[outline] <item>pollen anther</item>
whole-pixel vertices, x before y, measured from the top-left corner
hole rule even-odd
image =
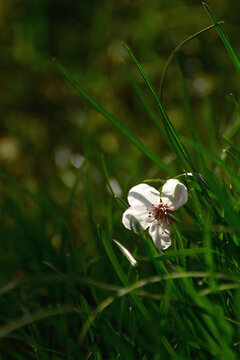
[[[168,205],[162,202],[159,202],[161,203],[154,207],[154,209],[153,214],[155,218],[156,219],[160,222],[164,222],[168,225],[172,223],[173,223],[173,221],[169,219],[168,215],[174,212],[168,208]]]

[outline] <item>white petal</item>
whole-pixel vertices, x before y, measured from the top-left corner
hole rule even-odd
[[[170,229],[169,225],[168,227],[164,227],[160,225],[159,224],[157,220],[154,220],[149,229],[149,233],[152,238],[155,245],[159,250],[163,249],[164,250],[168,248],[171,244]]]
[[[183,184],[176,179],[169,179],[163,186],[161,193],[161,198],[163,202],[163,203],[167,203],[171,210],[175,210],[186,203],[188,198],[188,194],[187,189],[184,184]]]
[[[132,230],[137,233],[139,233],[139,231],[144,230],[148,227],[149,227],[152,221],[152,220],[149,216],[148,218],[148,213],[145,211],[138,211],[134,209],[136,208],[130,207],[123,214],[122,218],[122,222],[125,227],[130,230]]]
[[[129,193],[128,194],[128,200],[129,204],[137,210],[141,210],[141,211],[152,208],[153,203],[155,205],[159,204],[160,200],[160,193],[154,188],[146,184],[139,184],[130,189]]]

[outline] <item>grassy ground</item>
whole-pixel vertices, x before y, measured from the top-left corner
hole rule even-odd
[[[240,180],[239,175],[240,153],[239,143],[240,110],[238,105],[240,60],[233,44],[237,44],[239,29],[237,9],[232,5],[209,6],[175,0],[171,7],[164,1],[160,4],[154,1],[128,2],[96,1],[91,6],[74,2],[36,2],[32,4],[10,1],[1,5],[4,44],[1,59],[7,67],[1,71],[6,87],[1,91],[2,113],[0,147],[0,202],[1,206],[0,229],[0,282],[0,359],[105,359],[209,359],[239,359],[240,348],[239,206]],[[144,181],[159,190],[167,179],[176,177],[187,186],[189,197],[187,204],[176,212],[177,221],[173,224],[171,248],[159,253],[147,231],[136,234],[124,228],[121,219],[127,205],[127,194],[131,187]],[[230,23],[224,25],[218,22],[220,16],[226,16]],[[129,260],[126,248],[138,263],[135,267]]]

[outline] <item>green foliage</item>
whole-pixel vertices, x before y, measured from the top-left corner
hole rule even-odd
[[[211,4],[212,10],[226,21],[226,33],[231,34],[231,43],[207,4],[203,4],[213,24],[207,23],[208,17],[193,1],[119,1],[68,2],[44,1],[31,3],[10,1],[0,5],[0,18],[5,42],[0,56],[6,65],[2,75],[7,88],[0,91],[3,105],[0,145],[0,243],[1,247],[0,264],[0,317],[0,359],[56,359],[114,359],[238,360],[240,353],[240,313],[239,309],[240,287],[240,227],[239,216],[240,204],[239,91],[235,71],[239,72],[239,57],[233,45],[238,42],[239,22],[236,4]],[[171,247],[163,252],[156,249],[147,231],[136,234],[124,228],[121,221],[123,211],[127,208],[127,194],[131,186],[145,182],[159,189],[168,177],[177,178],[186,185],[189,195],[187,204],[176,212]],[[156,91],[160,82],[160,97]]]

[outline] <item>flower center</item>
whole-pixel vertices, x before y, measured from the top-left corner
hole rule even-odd
[[[161,203],[156,206],[153,204],[152,203],[153,208],[150,212],[148,208],[148,217],[152,217],[152,216],[157,220],[162,223],[163,222],[167,225],[169,225],[173,223],[174,221],[171,219],[170,219],[168,215],[172,214],[174,211],[169,209],[168,205],[162,202],[160,202]],[[161,201],[161,199],[159,200]]]

